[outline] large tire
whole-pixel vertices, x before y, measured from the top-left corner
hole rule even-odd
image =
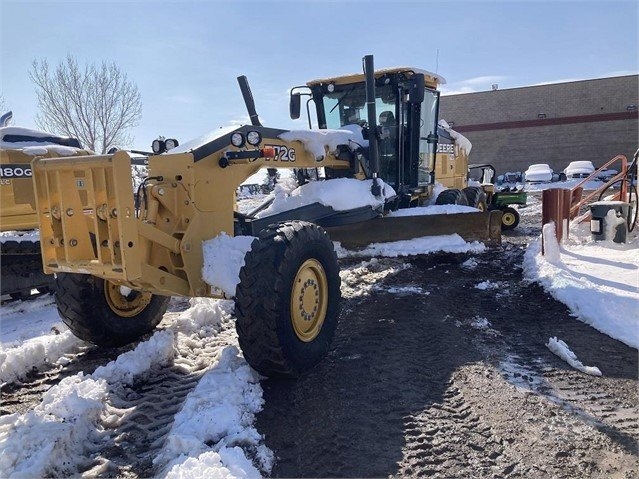
[[[468,205],[476,208],[482,211],[487,211],[487,206],[486,195],[481,187],[466,187],[462,191],[467,200]]]
[[[56,278],[55,287],[55,298],[59,314],[75,336],[99,346],[107,347],[120,346],[133,342],[154,329],[161,320],[168,306],[170,297],[154,295],[133,291],[127,296],[121,295],[119,287],[105,280],[89,275],[69,273],[59,273]]]
[[[517,210],[511,207],[506,207],[502,209],[503,214],[502,215],[502,230],[510,230],[515,228],[519,224],[520,220],[520,216]]]
[[[436,205],[443,205],[454,204],[467,206],[468,202],[466,197],[461,190],[457,189],[448,189],[441,192],[438,196],[436,200]]]
[[[317,225],[301,221],[291,221],[268,227],[261,231],[258,239],[253,242],[251,251],[246,254],[245,263],[240,272],[240,281],[236,291],[236,327],[241,348],[248,363],[262,375],[295,377],[309,370],[323,359],[328,352],[337,326],[341,299],[339,269],[333,246],[326,232]]]

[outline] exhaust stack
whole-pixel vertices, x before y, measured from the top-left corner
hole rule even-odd
[[[377,118],[375,100],[375,88],[374,65],[373,55],[366,55],[363,59],[363,66],[365,78],[366,97],[366,101],[368,117],[369,139],[369,158],[373,181],[373,185],[371,189],[372,194],[377,197],[381,195],[381,188],[378,177],[379,171],[378,136],[377,125]]]

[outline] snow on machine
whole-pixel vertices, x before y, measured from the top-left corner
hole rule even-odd
[[[261,126],[245,77],[238,78],[252,124],[215,132],[148,158],[148,175],[134,196],[131,192],[131,158],[124,150],[107,155],[78,155],[61,158],[36,157],[32,164],[45,273],[57,273],[56,302],[64,321],[78,337],[105,346],[127,343],[154,329],[164,314],[169,295],[235,299],[239,343],[249,364],[262,374],[295,376],[311,368],[327,354],[336,328],[340,310],[339,268],[332,241],[340,241],[348,247],[434,235],[456,234],[468,241],[500,242],[501,212],[470,208],[481,204],[481,187],[467,188],[467,156],[458,140],[452,145],[454,159],[461,158],[462,166],[447,161],[444,167],[453,188],[437,194],[437,175],[439,76],[411,67],[374,71],[372,55],[364,58],[364,73],[314,81],[291,91],[291,117],[298,118],[303,94],[314,100],[319,129],[290,131]],[[326,181],[307,182],[281,200],[276,198],[249,214],[241,214],[236,207],[236,187],[264,167],[295,168],[303,180],[305,170],[323,168]],[[434,201],[448,214],[419,214],[421,208]],[[226,280],[233,261],[239,272],[236,282]],[[392,215],[399,208],[411,208],[415,216]],[[468,212],[455,214],[463,204]]]

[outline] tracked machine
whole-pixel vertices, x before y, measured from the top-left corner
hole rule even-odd
[[[89,151],[83,150],[76,139],[63,137],[39,131],[16,127],[7,126],[11,116],[10,112],[0,118],[0,246],[1,250],[0,263],[1,267],[0,292],[3,296],[9,296],[14,299],[25,299],[31,296],[32,291],[36,290],[41,293],[49,291],[53,285],[53,276],[44,274],[41,259],[37,219],[30,161],[37,156],[56,157],[74,155],[89,155]]]
[[[261,126],[246,79],[238,79],[253,124],[229,129],[181,145],[167,153],[148,157],[148,175],[134,196],[131,192],[130,155],[122,151],[109,155],[36,158],[32,162],[44,270],[56,274],[56,300],[63,320],[77,336],[97,344],[109,346],[133,341],[159,324],[170,296],[226,297],[235,299],[239,342],[249,364],[262,374],[295,376],[308,370],[326,355],[336,328],[340,305],[339,270],[332,239],[354,247],[377,241],[391,241],[437,234],[457,233],[466,239],[497,243],[500,239],[500,212],[491,212],[420,216],[394,216],[391,212],[400,208],[417,208],[434,199],[438,113],[438,76],[416,69],[402,68],[374,71],[372,55],[364,58],[364,74],[315,81],[292,90],[291,115],[298,118],[303,94],[314,104],[319,129],[289,131]],[[324,168],[328,182],[356,182],[372,200],[366,205],[346,210],[316,201],[264,216],[265,207],[250,214],[239,214],[234,195],[239,184],[264,167],[307,169]],[[253,237],[233,292],[204,280],[204,242],[224,235]],[[394,113],[383,115],[383,124],[377,125],[377,111]]]

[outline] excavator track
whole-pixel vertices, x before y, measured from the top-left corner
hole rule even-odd
[[[45,293],[53,288],[54,279],[53,275],[47,275],[43,272],[39,241],[32,232],[24,237],[18,236],[14,239],[8,239],[0,242],[1,265],[0,292],[3,296],[8,295],[13,299],[27,299],[31,297],[32,290],[36,289],[40,293]]]

